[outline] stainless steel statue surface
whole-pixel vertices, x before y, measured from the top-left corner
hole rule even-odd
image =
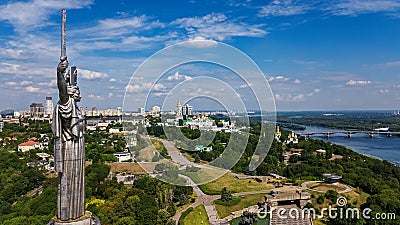
[[[65,27],[65,10],[63,10],[62,29],[62,38],[60,63],[57,68],[57,82],[59,93],[59,101],[56,106],[54,112],[52,127],[55,139],[54,143],[55,169],[58,174],[58,188],[57,211],[57,220],[64,221],[76,220],[85,215],[85,153],[84,130],[84,119],[77,105],[81,98],[77,82],[77,72],[76,67],[71,67],[71,70],[67,72],[68,64],[66,53],[66,49],[65,38],[66,34]]]

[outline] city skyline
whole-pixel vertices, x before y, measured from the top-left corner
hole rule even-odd
[[[35,0],[25,1],[14,1],[0,4],[0,28],[3,34],[0,40],[0,87],[2,91],[0,98],[0,109],[26,110],[31,102],[43,102],[47,95],[56,99],[56,71],[60,50],[60,10],[65,7],[68,11],[67,42],[69,63],[78,67],[79,85],[83,91],[81,106],[88,108],[95,107],[103,109],[121,107],[125,89],[138,91],[146,88],[127,86],[129,80],[137,67],[148,57],[162,48],[181,41],[194,40],[208,40],[226,43],[248,54],[258,65],[271,85],[278,111],[297,110],[400,109],[400,57],[398,53],[400,49],[400,31],[395,28],[400,26],[400,2],[394,0],[372,1],[350,1],[339,0],[326,3],[314,0],[303,3],[299,1],[246,1],[208,2],[190,1],[156,2],[163,10],[156,9],[154,1],[135,3],[124,1],[112,2],[87,0],[62,2],[53,0],[44,2]],[[169,71],[165,76],[167,82],[178,82],[200,76],[205,68],[190,66]],[[165,87],[160,85],[156,91],[165,92]],[[217,68],[215,73],[224,76]],[[51,82],[45,82],[51,77]]]

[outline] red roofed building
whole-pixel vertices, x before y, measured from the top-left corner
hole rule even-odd
[[[42,145],[38,142],[34,142],[36,141],[29,140],[29,141],[22,143],[18,145],[18,151],[25,152],[35,149],[42,149]]]

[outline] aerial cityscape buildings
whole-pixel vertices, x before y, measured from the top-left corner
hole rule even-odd
[[[43,104],[41,103],[32,103],[30,106],[30,114],[31,118],[36,119],[40,118],[44,118],[45,113]]]
[[[46,97],[46,102],[45,117],[52,118],[53,114],[54,105],[53,104],[52,97]]]

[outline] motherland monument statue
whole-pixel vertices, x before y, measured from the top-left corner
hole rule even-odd
[[[85,149],[84,134],[85,126],[84,117],[81,113],[77,104],[81,99],[79,88],[77,85],[77,70],[74,65],[67,72],[68,64],[66,53],[66,10],[62,9],[61,55],[57,70],[57,82],[59,93],[59,100],[55,108],[52,123],[52,129],[54,136],[54,156],[55,170],[58,175],[57,216],[48,224],[61,225],[100,225],[99,219],[95,217],[89,212],[85,210]]]

